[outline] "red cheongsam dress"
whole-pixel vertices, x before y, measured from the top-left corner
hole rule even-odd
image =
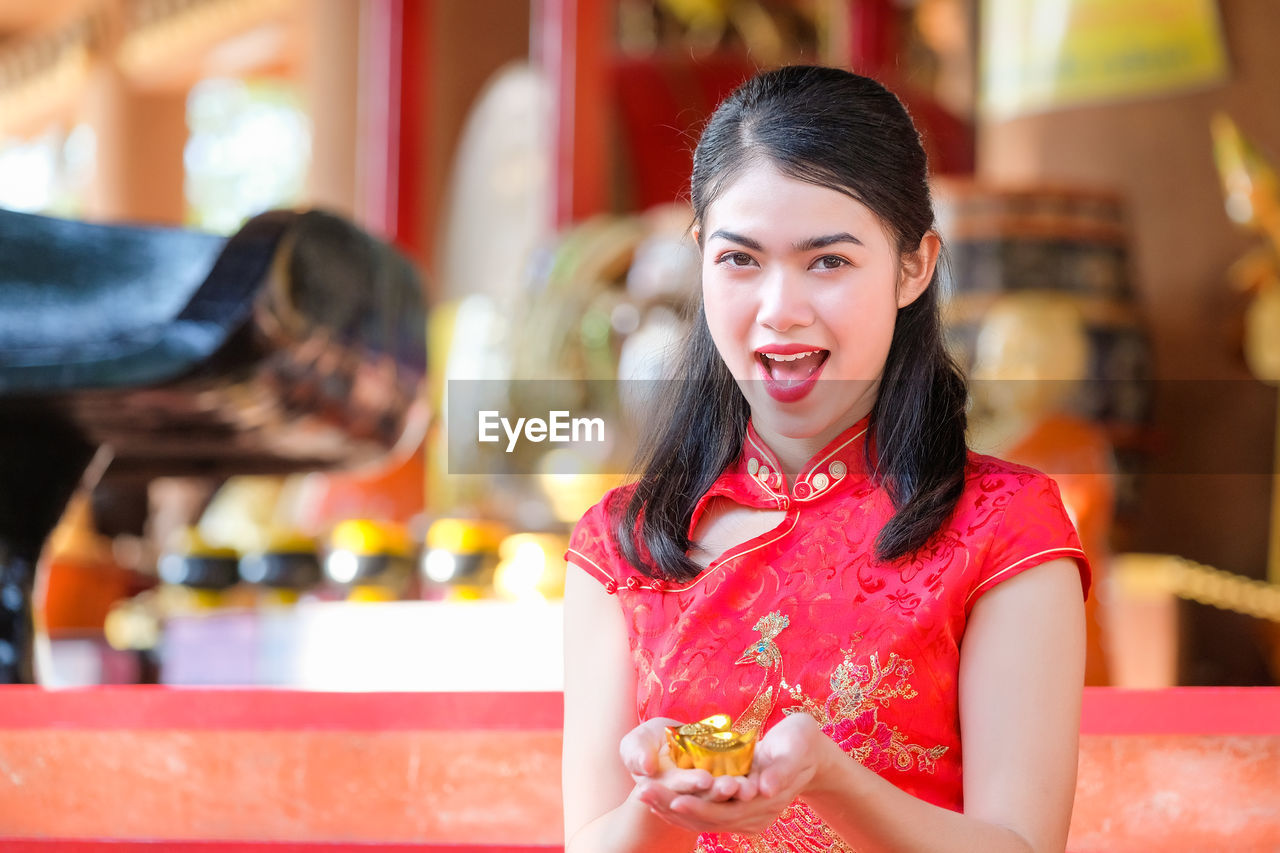
[[[777,528],[728,549],[693,580],[674,584],[648,578],[626,563],[610,533],[610,516],[626,504],[627,487],[612,491],[576,525],[566,558],[600,581],[624,610],[637,682],[637,719],[667,717],[691,722],[721,711],[748,725],[760,724],[762,735],[787,714],[808,713],[853,758],[916,797],[956,811],[963,810],[958,682],[961,642],[968,616],[977,599],[993,586],[1043,562],[1064,556],[1076,559],[1087,596],[1090,569],[1052,478],[1034,470],[975,453],[968,456],[964,489],[952,517],[926,545],[907,558],[883,563],[874,557],[874,540],[894,510],[886,493],[868,478],[864,457],[867,422],[864,418],[817,453],[789,487],[773,454],[749,426],[742,453],[695,506],[690,535],[710,500],[721,496],[748,507],[786,512]],[[760,836],[703,833],[696,853],[739,851],[849,851],[849,847],[802,802],[797,800]]]

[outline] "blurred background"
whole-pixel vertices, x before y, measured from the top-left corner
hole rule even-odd
[[[254,215],[273,208],[321,208],[348,219],[403,252],[421,280],[428,375],[419,393],[429,415],[373,466],[248,476],[213,466],[199,476],[145,476],[111,465],[109,449],[44,546],[34,599],[38,679],[51,686],[104,683],[247,684],[338,690],[558,690],[560,683],[560,598],[568,531],[581,512],[622,479],[627,445],[533,449],[515,461],[459,458],[444,426],[448,383],[480,383],[514,406],[550,394],[557,407],[614,416],[628,407],[614,379],[657,379],[699,287],[686,190],[693,144],[713,105],[758,69],[796,63],[834,64],[876,77],[900,94],[920,128],[935,179],[938,226],[948,246],[947,319],[956,354],[973,376],[973,446],[1053,473],[1080,529],[1099,581],[1091,612],[1089,683],[1131,686],[1275,684],[1280,676],[1280,516],[1276,381],[1280,379],[1280,195],[1271,165],[1280,150],[1280,14],[1272,0],[484,0],[0,0],[0,208],[88,222],[159,225],[232,236]]]

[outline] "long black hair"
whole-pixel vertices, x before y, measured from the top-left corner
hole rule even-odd
[[[877,82],[836,68],[793,66],[763,73],[741,85],[713,113],[695,149],[690,192],[696,224],[704,224],[709,206],[744,169],[766,162],[790,177],[845,193],[868,207],[883,222],[900,254],[916,250],[934,222],[925,155],[919,136],[902,102]],[[951,514],[964,485],[966,390],[962,374],[944,347],[940,315],[938,271],[922,295],[899,310],[879,390],[869,418],[868,468],[888,493],[896,512],[876,537],[876,557],[884,562],[905,557],[926,543]],[[649,433],[636,462],[639,476],[630,498],[614,517],[614,534],[624,557],[645,575],[677,581],[693,579],[702,569],[685,554],[691,546],[688,529],[696,502],[741,452],[750,407],[714,346],[703,309],[699,310],[679,361],[688,377],[668,384],[658,428]]]

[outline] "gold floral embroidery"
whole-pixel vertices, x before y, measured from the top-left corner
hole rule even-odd
[[[891,727],[878,719],[878,709],[888,707],[892,699],[914,699],[918,693],[907,680],[914,672],[914,664],[892,652],[884,666],[880,665],[878,653],[871,653],[867,664],[856,664],[852,651],[845,651],[843,661],[832,674],[830,684],[832,692],[824,706],[805,695],[800,685],[790,687],[790,696],[800,704],[783,710],[783,714],[806,713],[815,719],[827,734],[849,754],[869,769],[879,772],[892,767],[904,771],[918,767],[922,772],[935,773],[936,761],[948,750],[946,746],[924,747],[907,742],[905,735],[895,727]]]
[[[849,649],[830,677],[831,694],[824,705],[807,696],[800,685],[788,685],[784,679],[781,652],[775,639],[789,624],[789,618],[775,610],[759,620],[754,628],[762,637],[744,650],[737,663],[741,665],[754,663],[766,669],[766,679],[750,705],[733,727],[741,732],[764,723],[771,714],[778,696],[785,689],[797,704],[783,709],[783,714],[806,713],[813,717],[830,737],[860,763],[877,772],[892,768],[935,773],[937,760],[948,750],[946,746],[925,747],[908,743],[905,734],[878,719],[878,710],[889,706],[892,700],[913,700],[918,694],[908,680],[914,673],[913,663],[892,652],[882,667],[878,653],[872,653],[865,664],[859,664]],[[694,853],[857,853],[801,801],[797,801],[788,806],[765,832],[752,836],[725,833],[700,835]],[[853,638],[856,644],[864,640],[860,633]]]

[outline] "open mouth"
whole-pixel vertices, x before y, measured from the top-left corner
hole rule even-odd
[[[829,355],[829,350],[811,350],[806,352],[786,355],[760,352],[757,356],[767,376],[774,382],[785,387],[802,383],[813,377],[825,362]]]
[[[812,388],[830,354],[827,350],[816,349],[793,353],[757,352],[756,356],[759,363],[765,390],[775,399],[781,402],[793,402],[805,396]]]

